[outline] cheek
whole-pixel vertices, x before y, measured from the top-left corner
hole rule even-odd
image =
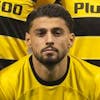
[[[61,44],[61,47],[63,50],[67,48],[67,44],[65,40],[64,43]]]
[[[65,52],[69,50],[70,46],[70,44],[68,39],[64,39],[66,40],[62,40],[61,44],[60,42],[60,47],[61,51],[64,51]]]
[[[66,48],[68,46],[69,42],[69,40],[65,38],[65,39],[62,40],[61,44],[62,48]]]
[[[32,39],[31,43],[32,45],[33,50],[38,51],[40,51],[43,47],[43,42],[40,40],[36,39]]]

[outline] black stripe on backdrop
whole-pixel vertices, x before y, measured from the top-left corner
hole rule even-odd
[[[15,62],[16,62],[16,60],[12,60],[0,59],[0,70],[6,67]]]
[[[10,60],[4,59],[0,59],[0,70],[15,62],[18,60]],[[100,66],[100,60],[84,60],[90,63],[95,65]]]
[[[94,18],[90,17],[92,18],[86,17],[88,18],[74,18],[75,23],[74,26],[74,31],[76,36],[100,36],[100,18]]]
[[[23,39],[24,41],[25,37],[25,22],[23,21],[12,19],[11,18],[3,17],[0,16],[0,35],[4,35],[13,37],[21,39]]]
[[[96,65],[100,67],[100,60],[84,60],[92,64]]]
[[[100,36],[100,18],[74,18],[75,23],[74,24],[74,31],[76,36]],[[24,41],[25,37],[25,28],[26,30],[25,26],[25,22],[9,18],[5,17],[1,17],[0,15],[0,34],[3,35],[9,36],[21,39],[23,39]]]

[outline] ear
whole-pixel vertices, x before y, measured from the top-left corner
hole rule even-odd
[[[70,39],[69,37],[70,44],[70,46],[71,48],[75,39],[75,34],[74,33],[70,33]]]
[[[29,47],[27,48],[31,48],[31,38],[30,33],[26,32],[25,39],[26,45]]]

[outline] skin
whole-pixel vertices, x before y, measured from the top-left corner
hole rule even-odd
[[[40,17],[38,18],[37,18],[31,22],[31,27],[28,34],[27,32],[26,35],[26,42],[29,47],[32,48],[32,56],[34,68],[36,72],[39,76],[42,79],[46,81],[54,81],[60,79],[65,73],[67,69],[67,60],[68,52],[73,43],[74,39],[74,33],[70,33],[70,31],[65,22],[63,19],[56,17],[51,17],[53,18],[47,17]]]

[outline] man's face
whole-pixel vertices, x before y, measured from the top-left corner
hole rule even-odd
[[[47,17],[39,17],[41,18],[36,18],[32,23],[32,25],[29,31],[30,32],[26,34],[26,38],[28,39],[27,44],[31,46],[32,48],[33,55],[35,56],[38,61],[44,64],[56,64],[62,60],[66,55],[67,54],[69,49],[72,45],[74,38],[74,34],[70,32],[64,20],[60,18],[51,17],[53,18]]]

